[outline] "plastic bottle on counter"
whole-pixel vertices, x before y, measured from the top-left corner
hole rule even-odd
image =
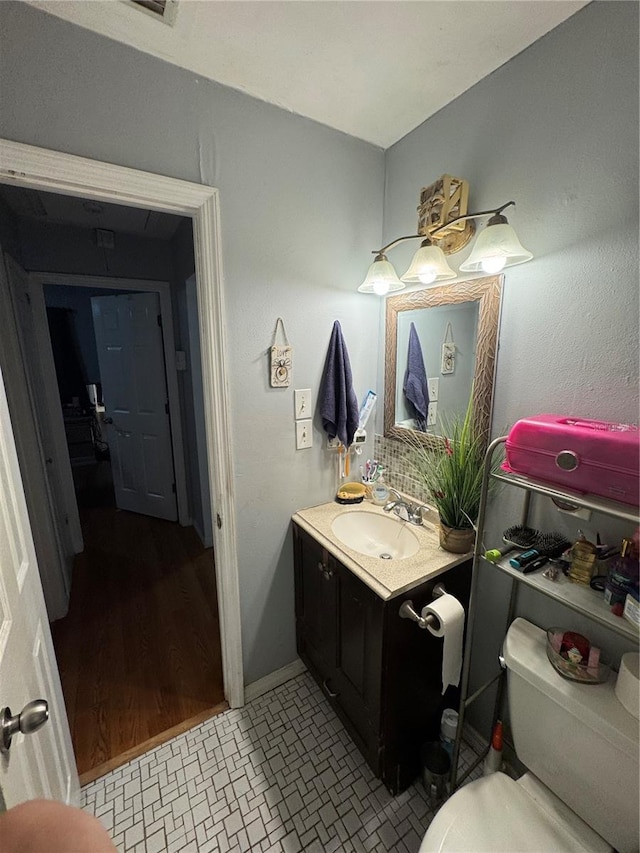
[[[383,480],[381,475],[378,480],[371,485],[371,496],[372,502],[376,505],[381,506],[387,503],[389,499],[389,490]]]
[[[502,721],[497,721],[494,728],[492,738],[491,745],[483,763],[483,775],[487,776],[501,769],[502,763],[503,735],[503,725]]]

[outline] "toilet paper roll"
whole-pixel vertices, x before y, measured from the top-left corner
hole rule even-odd
[[[618,677],[615,686],[615,693],[618,699],[628,712],[632,714],[636,719],[640,719],[640,653],[629,652],[624,654],[621,659]]]
[[[438,620],[439,626],[435,628],[428,626],[430,633],[435,636],[444,638],[443,649],[442,676],[443,695],[449,685],[458,686],[460,679],[462,660],[463,633],[465,613],[461,604],[453,595],[445,594],[422,609],[421,615],[425,617],[432,613]]]

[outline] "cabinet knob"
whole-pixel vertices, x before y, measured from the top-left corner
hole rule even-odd
[[[325,580],[330,580],[333,576],[333,572],[325,563],[319,562],[317,566],[318,570],[324,575]]]

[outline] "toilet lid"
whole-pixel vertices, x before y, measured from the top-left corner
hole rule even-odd
[[[544,850],[568,853],[603,853],[611,850],[607,843],[552,794],[548,792],[554,802],[548,801],[543,805],[526,788],[500,771],[465,785],[441,807],[431,823],[420,848],[420,853],[483,853],[501,853],[539,853]]]

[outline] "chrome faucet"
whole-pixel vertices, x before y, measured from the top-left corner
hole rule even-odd
[[[430,507],[420,503],[413,504],[409,502],[398,492],[394,488],[389,488],[389,493],[395,498],[388,502],[383,508],[385,512],[392,512],[402,520],[414,524],[421,527],[423,523],[422,515],[423,511],[429,511]]]

